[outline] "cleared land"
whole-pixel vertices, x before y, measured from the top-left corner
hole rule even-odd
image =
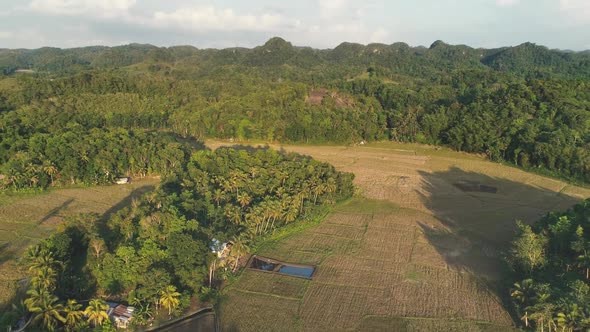
[[[18,285],[18,280],[24,277],[24,272],[16,260],[28,246],[48,236],[65,218],[83,213],[96,213],[104,218],[120,209],[129,205],[132,200],[153,189],[158,182],[158,179],[142,179],[126,185],[116,185],[85,188],[55,189],[45,193],[37,194],[16,194],[12,195],[4,194],[0,195],[0,308],[15,295]]]
[[[294,263],[318,265],[312,281],[246,270],[226,291],[220,314],[222,327],[226,331],[340,331],[344,330],[373,331],[378,330],[427,331],[503,331],[511,329],[512,320],[497,292],[503,270],[501,256],[514,234],[516,219],[532,222],[548,211],[565,209],[583,198],[590,197],[590,190],[568,185],[562,182],[486,161],[479,157],[416,145],[386,144],[357,147],[315,147],[283,146],[285,150],[306,154],[331,163],[341,170],[355,173],[361,197],[339,207],[319,225],[307,229],[261,250],[257,254]],[[215,147],[224,143],[209,142],[208,146]]]

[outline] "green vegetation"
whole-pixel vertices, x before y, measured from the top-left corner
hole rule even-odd
[[[590,210],[590,200],[586,200],[564,213],[550,213],[531,227],[519,223],[520,235],[513,241],[513,249],[509,258],[516,272],[517,280],[511,292],[514,304],[525,328],[537,330],[546,330],[576,331],[590,329],[590,287],[587,282],[590,278]]]
[[[159,187],[120,211],[104,223],[88,215],[68,220],[63,229],[29,250],[30,287],[24,304],[32,317],[32,324],[50,330],[60,327],[75,326],[75,330],[81,330],[77,304],[69,299],[99,298],[89,302],[84,314],[87,318],[86,326],[101,327],[107,319],[102,298],[133,304],[137,308],[135,324],[149,324],[161,308],[169,316],[180,313],[189,306],[190,298],[198,294],[202,299],[214,300],[211,295],[223,274],[235,271],[240,257],[258,236],[272,233],[276,228],[316,214],[316,206],[333,203],[352,196],[352,174],[336,172],[332,166],[294,153],[282,153],[271,149],[231,148],[220,148],[214,151],[202,151],[194,153],[188,162],[164,177]],[[231,256],[221,257],[211,251],[210,247],[232,241]],[[14,312],[7,319],[21,318]]]
[[[4,178],[5,187],[47,186],[53,174],[63,182],[101,183],[123,173],[165,172],[183,150],[161,133],[168,132],[184,137],[315,143],[357,143],[361,141],[389,140],[446,145],[456,150],[486,154],[491,160],[504,161],[526,168],[544,169],[548,173],[574,180],[590,181],[590,87],[590,55],[582,53],[563,53],[528,43],[515,47],[489,50],[449,45],[437,40],[429,49],[397,43],[392,45],[372,44],[366,46],[344,43],[332,50],[317,50],[295,47],[280,38],[273,38],[264,45],[253,49],[200,50],[190,47],[159,48],[149,45],[131,45],[111,48],[95,47],[74,49],[0,50],[0,67],[7,76],[0,80],[0,162],[4,173],[17,172]],[[147,142],[158,142],[158,149],[168,149],[173,161],[147,154],[147,160],[139,160]],[[87,158],[93,161],[92,151],[103,150],[118,157],[101,158],[80,168],[81,175],[70,173]],[[75,150],[67,164],[56,144]],[[14,74],[15,68],[33,68],[34,74]],[[104,136],[104,142],[90,143],[97,136]],[[156,130],[157,134],[143,135],[144,130]]]
[[[32,326],[53,330],[113,329],[102,314],[106,298],[137,306],[136,324],[145,325],[157,318],[165,319],[187,308],[196,295],[203,301],[215,301],[218,282],[238,269],[240,259],[254,246],[263,252],[270,249],[284,261],[320,263],[327,269],[308,290],[308,281],[256,283],[241,279],[243,293],[254,294],[261,307],[274,307],[265,294],[289,308],[282,313],[299,329],[308,321],[326,328],[343,327],[323,295],[332,294],[358,316],[347,317],[351,323],[360,323],[363,316],[379,316],[378,307],[397,317],[436,317],[468,317],[505,326],[509,318],[494,296],[471,277],[450,271],[439,258],[462,254],[461,242],[443,243],[437,257],[425,243],[445,242],[447,233],[416,229],[424,215],[381,202],[355,200],[344,207],[333,221],[313,228],[307,237],[291,237],[290,231],[274,231],[305,218],[313,220],[326,211],[323,207],[353,195],[352,176],[305,156],[262,148],[237,147],[206,151],[199,142],[205,139],[322,144],[354,144],[386,140],[441,145],[576,181],[590,183],[590,54],[558,52],[528,43],[515,47],[486,50],[435,42],[430,48],[410,47],[404,43],[363,45],[343,43],[331,51],[297,47],[275,37],[262,46],[251,49],[200,50],[190,47],[159,48],[149,45],[68,49],[0,50],[0,188],[6,192],[32,192],[61,186],[109,184],[122,176],[162,176],[158,189],[128,203],[126,208],[102,217],[88,214],[68,219],[58,232],[31,248],[25,264],[29,270],[27,299],[2,316],[1,324],[7,325],[22,317],[30,317]],[[526,327],[576,328],[588,325],[588,296],[587,213],[577,208],[562,216],[551,215],[534,227],[520,226],[521,234],[515,242],[512,263],[520,278],[512,294]],[[387,170],[375,168],[359,183],[368,197],[424,205],[423,211],[441,209],[467,225],[462,209],[444,210],[454,202],[428,204],[415,193],[441,186],[453,194],[466,173],[448,174],[449,182],[425,181],[433,188],[420,186],[427,173],[394,173],[381,177]],[[362,258],[385,256],[377,270],[393,265],[392,271],[377,275],[371,265],[361,274],[349,273]],[[409,153],[392,156],[391,168],[401,162],[420,166],[428,159]],[[223,259],[211,252],[211,246],[232,241],[231,255]],[[414,293],[421,291],[446,303],[418,306]],[[362,295],[365,300],[395,298],[405,305],[349,301]],[[478,220],[514,213],[504,205]],[[242,297],[233,293],[237,315],[246,310]],[[413,262],[414,249],[421,250],[426,262]],[[398,321],[403,325],[429,326],[430,322]],[[359,156],[346,156],[352,170],[357,164]],[[465,205],[472,205],[473,196],[461,196]],[[455,305],[469,297],[470,308]],[[512,230],[494,225],[498,235]],[[367,277],[367,289],[358,286],[361,279]],[[59,209],[42,218],[41,223],[52,218]],[[460,328],[465,324],[459,320],[448,326]],[[299,311],[298,305],[306,301],[311,305]],[[261,236],[270,240],[258,248]],[[477,330],[491,327],[478,322]],[[42,233],[33,225],[27,230]]]

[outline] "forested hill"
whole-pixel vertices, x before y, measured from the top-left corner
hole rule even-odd
[[[551,50],[530,43],[498,49],[478,49],[436,41],[429,47],[411,47],[404,43],[366,45],[343,43],[329,51],[296,46],[280,38],[274,38],[256,48],[200,49],[189,46],[163,48],[137,44],[115,47],[89,47],[73,49],[0,50],[0,173],[24,186],[53,182],[52,177],[39,170],[50,166],[67,167],[52,147],[58,135],[80,153],[86,152],[80,133],[94,129],[93,133],[106,132],[113,142],[105,143],[118,153],[115,137],[133,136],[139,147],[152,138],[143,138],[140,131],[167,133],[193,138],[252,139],[268,141],[315,143],[356,143],[360,141],[390,140],[450,146],[456,150],[484,154],[493,160],[506,161],[525,168],[540,170],[571,179],[590,182],[590,53]],[[116,166],[89,165],[85,174],[69,174],[70,181],[101,182],[116,174],[134,172],[127,154]],[[154,173],[168,170],[166,163],[159,161]],[[27,174],[27,170],[38,170],[37,180]],[[64,182],[67,177],[58,170],[55,176]],[[121,128],[131,130],[130,134],[120,133]]]
[[[285,65],[295,66],[304,69],[311,69],[329,65],[348,66],[379,66],[389,73],[420,75],[432,72],[471,68],[476,69],[489,68],[495,70],[525,75],[560,76],[590,78],[590,54],[586,52],[572,52],[548,49],[531,43],[525,43],[517,46],[491,49],[473,48],[462,45],[450,45],[438,40],[428,48],[420,46],[412,47],[404,43],[363,45],[344,42],[333,49],[321,50],[304,47],[297,47],[276,36],[263,45],[252,49],[241,48],[215,49],[200,49],[190,46],[158,47],[147,44],[135,44],[113,47],[93,46],[80,48],[64,49],[46,47],[32,50],[22,49],[12,50],[0,48],[0,69],[5,73],[11,73],[19,69],[28,69],[55,72],[71,72],[83,69],[118,67],[127,66],[147,61],[160,62],[183,62],[208,66],[229,65],[262,66]]]

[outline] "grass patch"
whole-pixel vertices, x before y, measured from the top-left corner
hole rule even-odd
[[[381,200],[368,199],[363,197],[357,197],[354,199],[350,200],[345,203],[340,205],[335,208],[335,211],[344,213],[367,214],[387,213],[391,213],[395,212],[399,210],[399,206],[389,201]]]
[[[397,331],[418,332],[427,331],[450,332],[462,331],[463,332],[496,332],[519,331],[511,327],[495,325],[488,322],[484,322],[460,320],[443,319],[423,318],[391,317],[368,316],[363,318],[362,322],[356,329],[356,331]]]
[[[405,279],[410,281],[417,282],[421,281],[423,278],[422,274],[418,271],[412,270],[410,270],[405,273]]]

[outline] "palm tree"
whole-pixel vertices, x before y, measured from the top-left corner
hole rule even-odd
[[[29,267],[29,271],[34,272],[38,271],[45,267],[52,268],[58,267],[62,264],[53,258],[53,254],[49,251],[44,249],[39,249],[31,248],[27,254],[30,260]]]
[[[236,225],[240,225],[242,222],[242,214],[240,208],[234,205],[227,205],[225,209],[225,215],[232,223]]]
[[[30,185],[31,187],[37,183],[38,181],[39,180],[37,175],[39,167],[36,165],[31,163],[27,165],[25,169],[26,175],[29,179]]]
[[[532,313],[529,315],[530,319],[535,321],[537,328],[540,326],[542,332],[543,332],[546,324],[551,332],[552,317],[554,308],[553,304],[546,302],[549,297],[547,294],[543,294],[538,298],[538,303],[534,305],[531,309]]]
[[[134,313],[134,321],[136,325],[146,325],[153,317],[153,311],[150,303],[144,304],[145,302],[140,298],[134,295],[129,303],[137,308]]]
[[[103,300],[99,299],[94,299],[89,302],[88,306],[83,312],[86,317],[88,322],[95,326],[102,325],[103,321],[109,319],[107,312],[109,306]]]
[[[38,270],[36,274],[31,280],[32,285],[37,288],[43,288],[49,290],[53,290],[55,285],[56,281],[57,274],[53,268],[47,266],[43,266]]]
[[[219,208],[220,202],[224,200],[224,192],[220,189],[218,188],[217,190],[216,188],[213,194],[213,199],[215,200],[216,204],[217,208],[218,206]]]
[[[580,309],[577,304],[567,305],[564,312],[558,313],[557,318],[558,325],[563,329],[561,330],[573,331],[578,324],[580,316]]]
[[[172,310],[178,306],[180,302],[179,298],[181,295],[180,293],[176,291],[176,287],[170,285],[160,292],[160,302],[164,307],[168,309],[168,313],[170,317]]]
[[[146,305],[148,306],[142,306],[136,309],[134,313],[134,320],[135,324],[140,325],[147,325],[147,324],[153,317],[153,313],[152,309],[150,305]]]
[[[239,203],[242,208],[243,208],[248,205],[251,201],[251,197],[246,193],[243,192],[237,196],[238,203]]]
[[[325,185],[325,189],[327,193],[333,193],[336,191],[337,187],[335,180],[331,177],[330,177],[327,181]]]
[[[299,214],[299,210],[298,209],[294,207],[290,207],[283,212],[283,216],[282,216],[286,223],[288,223],[292,222],[296,220]]]
[[[69,299],[66,304],[63,311],[65,315],[64,320],[65,325],[66,323],[66,330],[73,331],[76,326],[82,319],[84,313],[81,309],[82,305],[78,303],[73,299]]]
[[[50,331],[54,331],[58,324],[65,320],[60,314],[64,306],[58,303],[58,298],[44,289],[31,289],[26,293],[30,296],[24,302],[28,309],[33,315],[32,321],[36,324],[39,324],[46,329]]]
[[[250,250],[250,249],[247,244],[247,233],[243,233],[238,236],[234,237],[232,246],[231,247],[231,252],[235,252],[235,256],[236,254],[234,265],[232,270],[235,272],[237,269],[239,262],[240,259],[242,255]]]
[[[317,202],[317,198],[326,192],[326,188],[325,184],[321,183],[314,185],[311,190],[313,195],[314,195],[314,206]]]
[[[52,162],[48,162],[43,166],[43,170],[46,174],[50,176],[51,181],[51,185],[54,186],[54,177],[58,172],[57,168],[55,166]]]
[[[521,305],[522,310],[524,310],[524,315],[521,319],[525,322],[525,327],[529,327],[527,304],[530,300],[533,286],[534,283],[532,279],[526,279],[519,283],[514,283],[514,289],[511,293],[511,297],[517,300]]]

